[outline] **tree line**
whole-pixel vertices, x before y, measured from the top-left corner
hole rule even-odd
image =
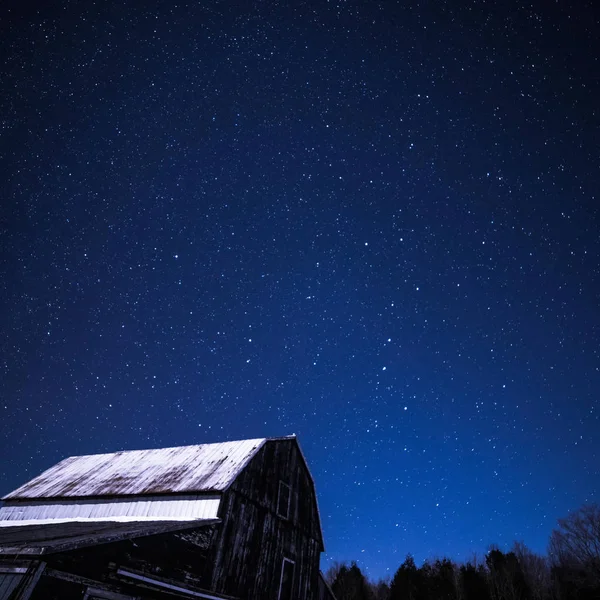
[[[446,558],[427,561],[419,568],[409,554],[392,577],[375,582],[368,580],[356,563],[334,563],[324,575],[338,600],[600,600],[600,505],[590,504],[582,507],[560,520],[550,536],[547,555],[537,555],[520,542],[515,542],[510,551],[504,552],[493,546],[482,560],[474,559],[461,564]]]

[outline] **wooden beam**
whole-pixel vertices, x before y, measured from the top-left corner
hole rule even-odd
[[[126,595],[96,588],[88,587],[86,593],[86,598],[92,597],[96,598],[100,598],[103,600],[139,600],[139,597],[137,596]]]
[[[38,548],[16,547],[0,547],[0,555],[12,555],[16,556],[25,555],[40,555],[44,553],[44,548],[36,547]]]
[[[27,573],[29,569],[26,567],[4,566],[0,565],[0,574],[23,574]]]
[[[198,598],[209,600],[230,600],[231,597],[222,595],[207,591],[201,592],[179,585],[175,582],[169,582],[161,578],[152,577],[129,569],[117,568],[117,575],[133,579],[165,590]]]
[[[38,562],[30,560],[25,560],[14,558],[7,558],[0,556],[0,573],[19,572],[26,572],[32,565],[36,565]],[[25,569],[25,571],[14,571],[10,569]]]
[[[95,580],[82,576],[54,569],[48,568],[45,574],[48,576],[58,579],[74,583],[101,591],[104,593],[110,593],[118,595],[122,599],[132,599],[136,598],[133,596],[122,594],[121,588],[117,586]]]

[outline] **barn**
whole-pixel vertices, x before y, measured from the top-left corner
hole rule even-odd
[[[281,438],[264,438],[158,449],[127,451],[67,458],[4,497],[0,513],[0,600],[101,600],[155,600],[181,598],[272,600],[330,600],[332,596],[318,567],[324,546],[314,482],[295,435]]]

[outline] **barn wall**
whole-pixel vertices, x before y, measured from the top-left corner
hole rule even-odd
[[[280,480],[292,487],[292,501],[290,507],[290,519],[294,526],[300,528],[310,537],[321,541],[320,525],[315,495],[310,476],[295,439],[288,440],[273,440],[266,443],[237,478],[230,489],[235,490],[252,499],[275,513]]]
[[[222,521],[218,543],[215,549],[212,590],[242,598],[266,600],[277,598],[283,558],[294,560],[294,597],[303,600],[317,599],[319,564],[321,546],[320,529],[313,490],[305,465],[294,440],[278,440],[265,444],[223,497],[220,515]],[[289,520],[277,516],[276,509],[280,479],[290,485],[292,490]]]

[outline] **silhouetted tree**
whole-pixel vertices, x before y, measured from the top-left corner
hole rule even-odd
[[[427,570],[422,568],[426,583],[428,600],[457,600],[457,595],[455,569],[455,564],[450,560],[445,558],[441,560],[437,559],[433,564],[429,565]]]
[[[381,580],[375,583],[370,583],[371,593],[373,600],[390,600],[390,585],[389,580]]]
[[[417,568],[411,555],[408,555],[393,577],[390,587],[390,600],[426,600],[426,591],[423,584],[423,574]]]
[[[552,573],[554,584],[561,599],[568,599],[575,598],[583,600],[590,598],[600,598],[600,508],[597,504],[585,505],[572,513],[567,517],[558,521],[558,528],[552,532],[549,544],[549,556],[552,567]]]
[[[347,564],[339,561],[334,561],[327,569],[324,574],[324,578],[331,587],[336,579],[342,567],[348,568]]]
[[[488,569],[490,586],[490,594],[493,600],[528,600],[530,596],[526,585],[525,578],[517,557],[513,552],[505,553],[496,548],[491,550],[486,557],[486,564]]]
[[[518,559],[528,589],[532,600],[546,600],[552,597],[550,567],[547,558],[533,553],[523,542],[515,542],[513,546],[512,551]]]
[[[472,563],[467,563],[460,567],[459,586],[460,593],[463,600],[490,600],[491,598],[488,586],[487,575],[483,566],[477,566]]]
[[[560,521],[550,537],[548,558],[531,552],[522,542],[515,542],[511,550],[506,553],[497,548],[492,548],[485,557],[485,563],[479,563],[476,557],[459,567],[447,558],[426,562],[418,569],[410,553],[390,580],[369,583],[356,564],[334,563],[324,575],[339,600],[600,600],[600,506],[593,504],[584,506]]]
[[[334,580],[331,585],[332,590],[338,600],[372,600],[371,591],[366,579],[355,562],[353,562],[350,567],[343,565],[340,566]]]

